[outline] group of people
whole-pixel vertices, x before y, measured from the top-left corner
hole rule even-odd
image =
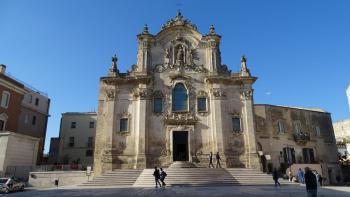
[[[321,175],[316,171],[314,172],[313,173],[309,167],[306,167],[305,169],[305,173],[300,167],[297,174],[297,176],[298,182],[306,185],[306,190],[308,194],[308,197],[317,197],[317,188],[318,182],[322,187],[322,179]],[[278,180],[279,177],[276,168],[275,168],[272,175],[273,175],[273,179],[275,183],[275,187],[280,186],[282,186],[281,185]],[[289,171],[289,180],[292,181],[292,176],[293,178],[291,171]]]
[[[153,169],[155,169],[153,175],[155,178],[156,187],[157,189],[159,184],[159,187],[165,187],[166,185],[165,181],[164,183],[165,178],[167,175],[167,174],[161,167],[160,170],[156,167]]]
[[[297,179],[299,183],[304,184],[305,184],[305,177],[306,169],[304,174],[304,172],[300,167],[297,174]],[[322,186],[322,182],[323,180],[321,175],[316,171],[314,171],[314,174],[316,178],[316,183],[317,183],[321,186]],[[291,171],[289,173],[290,181],[292,181],[292,176],[293,178]]]
[[[219,168],[217,167],[221,168],[221,166],[220,162],[221,158],[219,154],[219,152],[217,152],[215,158],[216,156],[216,168]],[[213,154],[214,153],[210,152],[209,156],[208,160],[209,158],[209,168],[212,168],[210,167],[214,168],[213,161]]]

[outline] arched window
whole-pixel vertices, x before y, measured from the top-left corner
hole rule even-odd
[[[179,84],[176,84],[172,92],[172,110],[173,112],[186,111],[188,110],[188,96],[187,91],[185,87],[182,83],[177,83]]]

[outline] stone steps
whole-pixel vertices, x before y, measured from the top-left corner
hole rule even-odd
[[[168,175],[165,180],[168,186],[214,186],[245,185],[273,185],[272,175],[267,175],[255,169],[239,168],[223,168],[219,169],[207,168],[167,168],[169,169],[164,169]],[[155,183],[153,175],[153,169],[145,169],[138,178],[133,186],[136,187],[154,187]],[[280,180],[281,184],[290,184],[286,181]]]
[[[165,180],[167,186],[222,186],[245,185],[273,185],[274,183],[271,176],[263,173],[255,169],[243,168],[191,168],[185,167],[183,168],[170,168],[164,169],[168,175]],[[151,187],[155,187],[155,181],[153,175],[154,169],[134,170],[125,170],[121,169],[109,172],[92,180],[82,184],[80,186],[100,187],[117,186]],[[281,184],[285,185],[288,184],[294,184],[287,181],[280,179]]]
[[[143,170],[125,169],[121,169],[119,170],[115,170],[107,173],[101,176],[96,177],[92,180],[87,182],[80,185],[78,186],[88,186],[92,187],[107,186],[132,186]]]

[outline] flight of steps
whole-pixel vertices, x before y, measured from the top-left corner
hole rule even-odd
[[[139,177],[143,170],[135,169],[117,169],[119,170],[115,170],[94,178],[94,179],[80,185],[78,186],[88,186],[92,187],[107,186],[132,186],[135,182],[138,177]]]
[[[255,169],[239,168],[221,168],[217,169],[211,168],[167,168],[169,169],[164,169],[168,175],[165,180],[167,186],[216,186],[251,185],[273,185],[274,183],[271,176],[263,173]],[[138,178],[133,186],[136,187],[154,187],[155,183],[153,175],[153,169],[145,169]],[[285,185],[290,183],[281,179],[280,180],[281,184]]]

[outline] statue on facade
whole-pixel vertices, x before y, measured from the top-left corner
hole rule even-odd
[[[182,45],[180,45],[178,50],[177,53],[176,59],[178,63],[178,64],[182,65],[184,62],[184,50]]]
[[[169,64],[170,60],[170,53],[168,48],[166,48],[164,52],[164,62],[165,64]]]

